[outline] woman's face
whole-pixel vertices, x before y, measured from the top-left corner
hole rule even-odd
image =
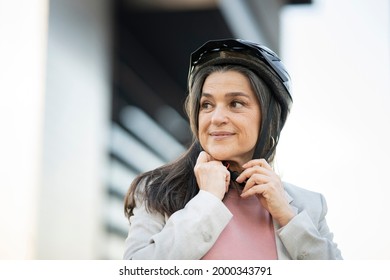
[[[239,72],[231,70],[224,72],[214,72],[207,77],[204,83],[201,94],[199,116],[199,141],[204,150],[211,155],[214,159],[222,161],[227,161],[240,166],[248,161],[252,159],[260,128],[261,116],[260,107],[256,96],[247,77]]]

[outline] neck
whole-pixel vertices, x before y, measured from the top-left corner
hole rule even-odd
[[[240,173],[245,169],[242,168],[243,162],[242,164],[237,162],[231,161],[227,161],[229,167],[227,168],[231,171],[234,171]]]
[[[234,186],[234,183],[238,185],[243,188],[244,187],[246,182],[244,182],[240,184],[236,182],[237,177],[238,177],[243,170],[243,168],[238,164],[234,162],[226,162],[227,165],[226,165],[230,173],[230,179]]]

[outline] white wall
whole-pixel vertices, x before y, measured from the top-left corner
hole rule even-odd
[[[390,109],[390,35],[389,2],[385,0],[371,1],[335,0],[317,1],[307,7],[296,6],[285,9],[282,18],[282,51],[281,55],[293,78],[294,104],[291,115],[282,136],[278,152],[278,163],[279,169],[285,180],[325,194],[329,207],[328,222],[346,259],[390,259],[390,229],[387,225],[390,203],[388,203],[390,184],[388,180],[390,152]]]
[[[47,0],[1,1],[0,6],[0,146],[0,259],[21,259],[34,257],[35,244],[37,205],[37,192],[39,187],[41,160],[43,114],[44,98],[45,64],[47,29]]]

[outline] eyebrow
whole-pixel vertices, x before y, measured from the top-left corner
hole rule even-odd
[[[234,97],[241,96],[245,97],[250,98],[250,95],[247,94],[242,92],[228,92],[230,93],[226,93],[225,96],[230,97]],[[213,95],[208,93],[203,92],[201,95],[203,98],[203,96],[206,97],[213,97]]]

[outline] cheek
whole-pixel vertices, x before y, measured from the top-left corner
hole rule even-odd
[[[204,117],[199,116],[198,121],[198,132],[197,132],[199,140],[200,140],[205,137],[205,134],[207,130],[207,123]]]
[[[243,131],[241,141],[248,144],[252,144],[252,142],[256,141],[258,136],[256,132],[256,128],[254,126],[250,126],[246,125],[244,130]]]
[[[253,128],[247,133],[249,133],[248,137],[248,141],[251,146],[254,147],[256,145],[258,137],[258,130],[254,128]]]
[[[260,122],[256,123],[253,122],[254,119],[258,119],[258,116],[252,116],[254,117],[249,120],[247,120],[246,125],[246,136],[248,143],[252,144],[250,145],[255,145],[257,141],[259,134],[260,126]],[[250,125],[251,124],[253,125]]]

